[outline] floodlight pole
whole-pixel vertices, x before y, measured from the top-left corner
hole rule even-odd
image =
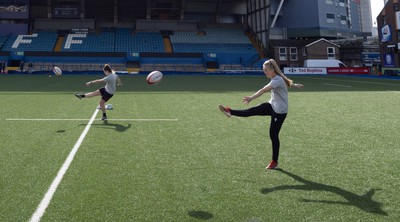
[[[279,4],[278,8],[276,12],[270,28],[274,28],[277,18],[280,12],[282,7],[285,0],[281,0]]]

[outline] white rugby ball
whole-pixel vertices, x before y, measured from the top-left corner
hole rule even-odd
[[[60,76],[58,75],[62,75],[62,71],[59,67],[55,67],[54,66],[53,71],[54,74]]]
[[[163,78],[163,74],[159,71],[151,71],[153,72],[149,73],[146,79],[147,83],[150,84],[150,85],[159,83],[162,79]]]

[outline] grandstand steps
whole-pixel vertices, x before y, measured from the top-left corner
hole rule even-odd
[[[260,58],[266,57],[265,56],[263,52],[262,46],[251,33],[246,31],[245,34],[250,40],[253,46],[257,51],[259,54]]]
[[[54,49],[55,52],[59,52],[61,51],[64,40],[64,36],[59,36],[57,39]]]
[[[20,67],[17,67],[10,66],[6,67],[7,69],[7,71],[15,71],[20,70]]]
[[[138,73],[140,70],[140,68],[127,68],[128,73]]]
[[[173,51],[171,42],[169,37],[163,37],[164,46],[167,53],[172,53]]]

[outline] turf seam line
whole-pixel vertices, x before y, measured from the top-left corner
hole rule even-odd
[[[342,87],[351,88],[351,86],[350,85],[346,85],[336,84],[325,83],[323,84],[327,86],[331,86]]]
[[[50,203],[52,198],[65,174],[73,160],[75,156],[91,126],[96,116],[99,111],[100,110],[96,109],[91,118],[88,124],[85,128],[67,158],[57,174],[51,185],[36,210],[32,216],[30,220],[30,222],[39,222],[41,218],[44,214],[47,208]]]

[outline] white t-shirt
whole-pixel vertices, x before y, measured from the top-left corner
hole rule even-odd
[[[288,91],[287,86],[284,80],[281,76],[277,75],[273,77],[268,85],[271,85],[273,89],[271,91],[271,97],[269,101],[270,105],[271,104],[274,111],[279,114],[283,114],[288,112]]]
[[[108,93],[113,95],[115,93],[116,89],[117,74],[113,73],[112,73],[108,75],[102,79],[102,80],[106,82],[105,89]]]

